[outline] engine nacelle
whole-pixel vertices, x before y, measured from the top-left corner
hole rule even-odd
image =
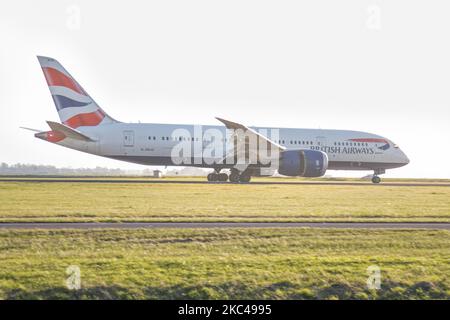
[[[278,172],[283,175],[288,176],[317,177],[323,176],[328,168],[328,158],[327,154],[321,151],[312,150],[306,149],[301,150],[291,150],[283,151],[280,155],[280,159]]]

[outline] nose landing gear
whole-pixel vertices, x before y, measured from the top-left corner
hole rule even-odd
[[[377,175],[383,174],[385,173],[385,169],[376,169],[375,168],[374,173],[372,177],[372,183],[377,184],[379,184],[381,182],[381,178]]]
[[[377,184],[381,182],[381,178],[379,176],[375,175],[372,177],[372,183]]]

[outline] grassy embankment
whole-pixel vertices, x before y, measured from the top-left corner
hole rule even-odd
[[[450,299],[450,233],[446,231],[404,230],[342,230],[284,229],[156,230],[94,230],[22,231],[0,230],[0,298],[12,299],[73,298],[136,299],[148,298],[153,299],[191,298],[210,299],[313,299],[317,298],[332,299],[407,299]],[[66,269],[69,265],[78,265],[81,271],[81,289],[77,291],[68,290],[65,285]],[[367,268],[370,264],[381,268],[381,290],[370,290],[366,288]]]

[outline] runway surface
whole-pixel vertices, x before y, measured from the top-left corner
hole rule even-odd
[[[363,229],[439,229],[450,230],[450,223],[399,223],[369,222],[365,223],[329,222],[324,223],[294,222],[153,222],[103,223],[69,223],[0,223],[0,229],[94,229],[130,229],[147,228],[151,229],[170,228],[175,228],[179,229],[188,228],[278,228],[324,228],[329,229],[333,228],[346,229],[350,228]]]
[[[214,185],[231,184],[227,182],[213,182],[201,181],[179,180],[160,180],[116,179],[62,179],[54,178],[56,179],[42,178],[21,178],[1,179],[0,177],[0,182],[39,183],[83,183],[128,184],[205,184]],[[418,187],[450,187],[450,183],[419,183],[411,182],[413,183],[393,182],[382,182],[379,184],[374,184],[369,181],[365,182],[332,181],[331,181],[256,181],[248,183],[241,183],[238,185],[335,185],[340,186],[344,185],[349,186],[373,186],[377,187],[384,186],[398,186],[405,187],[403,186]]]

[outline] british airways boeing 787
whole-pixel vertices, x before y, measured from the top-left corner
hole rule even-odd
[[[145,165],[178,166],[195,166],[215,169],[208,176],[208,181],[250,182],[251,176],[273,175],[276,171],[285,176],[321,177],[328,170],[369,170],[374,172],[372,182],[380,183],[379,175],[390,169],[404,166],[410,161],[400,148],[389,139],[373,134],[359,131],[337,130],[249,127],[233,121],[217,118],[223,125],[219,126],[204,126],[169,124],[133,123],[123,123],[111,117],[101,108],[95,102],[71,75],[53,58],[37,56],[43,71],[61,122],[47,121],[50,131],[37,131],[36,137],[49,142],[80,151],[96,155]],[[230,174],[220,172],[225,169],[229,169]]]

